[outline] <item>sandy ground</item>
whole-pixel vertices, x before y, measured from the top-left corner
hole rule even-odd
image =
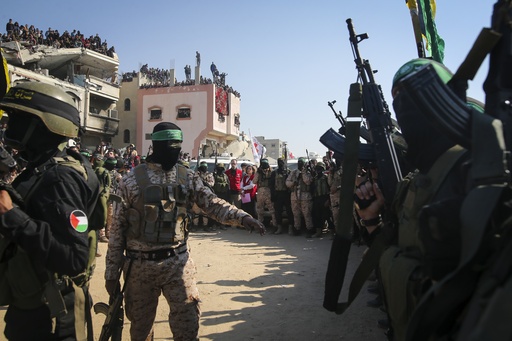
[[[342,316],[329,312],[322,307],[325,276],[331,243],[327,235],[318,239],[307,239],[302,236],[274,235],[270,234],[263,236],[234,228],[230,228],[226,231],[205,232],[201,230],[192,233],[190,238],[191,254],[198,269],[197,280],[202,304],[199,336],[201,340],[353,340],[386,341],[385,332],[377,327],[377,320],[386,317],[379,309],[366,307],[366,302],[376,297],[366,292],[366,286],[349,309]],[[155,323],[155,340],[173,340],[167,320],[169,309],[162,295]],[[108,302],[108,297],[104,287],[103,273],[105,265],[104,256],[97,258],[97,270],[90,286],[94,302]],[[350,263],[340,301],[347,298],[348,283],[365,248],[352,245]],[[92,314],[96,340],[98,339],[105,316]],[[122,340],[129,340],[129,322],[126,318]],[[100,252],[105,256],[107,244],[100,243]],[[0,316],[2,323],[5,310],[1,308]]]

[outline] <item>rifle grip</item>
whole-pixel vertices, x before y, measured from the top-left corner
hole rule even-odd
[[[364,209],[371,205],[372,202],[376,200],[376,196],[374,195],[371,196],[370,199],[361,199],[356,195],[354,193],[354,201],[360,209]]]

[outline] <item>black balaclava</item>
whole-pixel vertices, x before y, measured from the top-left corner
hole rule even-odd
[[[298,168],[301,172],[302,170],[303,169],[305,164],[305,160],[303,158],[299,158],[298,161],[297,166],[298,164]]]
[[[181,142],[183,141],[181,129],[175,124],[168,122],[161,122],[154,127],[152,136],[153,152],[151,159],[152,162],[161,164],[164,171],[169,171],[175,166],[179,158],[181,147]]]
[[[280,170],[284,170],[286,166],[286,165],[285,161],[281,158],[278,158],[277,162],[278,164],[278,169]]]
[[[393,102],[394,110],[403,136],[407,144],[406,160],[414,167],[419,169],[423,173],[427,172],[440,155],[456,144],[454,143],[432,126],[430,122],[421,114],[416,105],[405,93],[398,93]]]
[[[108,157],[103,166],[103,167],[109,171],[115,170],[114,169],[117,163],[117,160],[114,158],[110,157],[109,159]]]
[[[315,167],[317,177],[319,177],[323,176],[324,169],[321,167]]]
[[[260,164],[261,169],[265,170],[270,168],[270,166],[268,162],[268,159],[261,159]]]
[[[52,133],[48,129],[40,118],[34,115],[19,111],[17,111],[9,116],[8,127],[5,133],[5,141],[7,145],[19,150],[21,156],[32,164],[36,166],[44,162],[54,155],[59,151],[58,146],[69,138]]]

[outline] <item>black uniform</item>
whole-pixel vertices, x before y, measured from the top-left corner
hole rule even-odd
[[[25,201],[23,209],[16,207],[1,216],[0,233],[27,252],[39,277],[43,278],[49,272],[72,277],[85,272],[89,259],[89,246],[87,222],[98,195],[99,186],[91,186],[94,182],[95,174],[89,174],[92,181],[88,184],[83,175],[71,167],[49,161],[35,169],[30,166],[14,180],[13,187],[21,193]],[[74,290],[68,285],[62,292],[68,313],[57,319],[55,334],[51,334],[52,324],[49,307],[42,303],[37,308],[28,310],[18,308],[15,303],[10,305],[5,316],[6,327],[5,334],[9,340],[38,340],[74,338]],[[80,157],[77,153],[76,158]]]

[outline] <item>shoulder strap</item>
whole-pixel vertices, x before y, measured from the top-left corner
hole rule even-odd
[[[78,160],[74,159],[73,157],[67,156],[52,157],[56,164],[60,165],[67,166],[75,170],[83,176],[85,180],[88,180],[88,175],[84,165]]]
[[[358,163],[358,157],[359,135],[361,119],[362,97],[362,87],[360,83],[352,83],[350,89],[348,115],[346,127],[346,138],[345,151],[343,163],[344,174],[341,185],[339,207],[340,212],[336,226],[336,234],[332,242],[325,282],[323,306],[326,310],[331,311],[339,312],[340,308],[338,301],[343,284],[346,271],[351,244],[350,233],[353,223],[353,196]]]

